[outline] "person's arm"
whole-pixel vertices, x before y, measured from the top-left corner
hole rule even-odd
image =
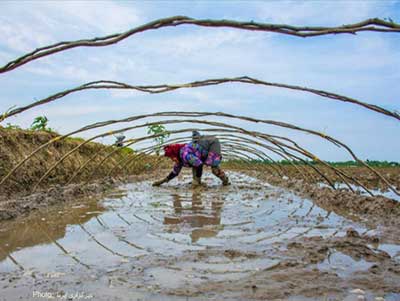
[[[184,165],[180,162],[175,164],[173,168],[173,169],[168,176],[161,180],[157,181],[153,183],[153,186],[159,186],[164,183],[168,182],[177,176],[178,176],[183,166]]]
[[[175,163],[175,164],[172,171],[170,173],[167,177],[168,181],[172,180],[174,178],[179,175],[180,172],[183,166],[183,165],[180,161],[179,163]]]

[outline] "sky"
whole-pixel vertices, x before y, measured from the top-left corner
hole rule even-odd
[[[134,85],[153,84],[173,84],[224,77],[250,76],[261,80],[309,87],[341,94],[391,110],[400,112],[400,34],[364,32],[354,35],[331,35],[304,39],[273,33],[254,32],[223,28],[204,28],[187,25],[144,32],[107,47],[77,48],[40,59],[9,72],[0,74],[0,113],[11,107],[25,105],[60,91],[95,80],[114,80]],[[132,91],[109,90],[78,92],[52,103],[29,110],[5,121],[28,128],[36,116],[46,115],[49,120],[49,126],[62,134],[94,122],[162,111],[196,111],[223,112],[286,122],[325,133],[342,141],[351,147],[361,159],[400,161],[399,121],[351,104],[336,102],[303,92],[241,84],[226,84],[221,86],[187,89],[153,95]],[[98,37],[125,31],[156,19],[179,15],[202,19],[226,19],[295,25],[334,26],[357,22],[373,17],[390,18],[400,24],[400,1],[359,1],[70,1],[0,1],[0,66],[36,48],[62,41]],[[344,151],[310,135],[271,126],[225,119],[209,118],[257,131],[290,137],[322,158],[330,161],[351,159]],[[126,134],[130,137],[145,135],[145,129]],[[86,139],[100,130],[80,134]],[[190,125],[168,126],[168,129],[191,126]],[[100,142],[111,143],[112,139],[103,138]]]

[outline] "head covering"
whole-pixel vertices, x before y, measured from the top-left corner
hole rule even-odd
[[[192,130],[192,141],[197,141],[201,136],[201,135],[198,131],[194,130],[193,132]]]
[[[194,138],[195,137],[199,137],[200,135],[201,134],[197,131],[195,130],[193,131],[192,132],[192,137]]]
[[[179,153],[180,149],[185,145],[183,144],[171,144],[164,146],[164,148],[165,156],[171,158],[179,158]]]

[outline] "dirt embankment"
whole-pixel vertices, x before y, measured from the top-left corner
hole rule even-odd
[[[89,194],[100,193],[115,182],[112,178],[116,176],[138,174],[145,170],[152,170],[154,158],[140,156],[137,160],[125,161],[130,157],[135,160],[135,153],[129,148],[122,149],[93,142],[89,142],[67,156],[43,179],[33,194],[33,189],[43,175],[66,155],[85,141],[79,138],[68,138],[61,140],[55,141],[42,149],[30,158],[7,179],[0,187],[0,220],[14,217],[30,210]],[[0,179],[6,176],[12,168],[42,145],[58,136],[58,134],[41,131],[11,130],[0,127]]]
[[[290,165],[285,165],[241,164],[224,163],[227,169],[254,170],[271,174],[277,175],[277,170],[291,179],[302,180],[310,184],[328,183],[324,178],[309,166],[301,165],[296,166]],[[387,191],[388,189],[388,185],[370,169],[360,166],[342,166],[340,167],[336,167],[337,170],[348,176],[357,180],[368,189]],[[400,190],[400,167],[396,166],[389,166],[385,167],[372,167],[376,171],[388,181],[393,186]],[[343,183],[343,179],[332,169],[317,163],[316,167],[333,183]],[[348,179],[347,179],[350,184],[358,185],[357,183]]]
[[[291,179],[275,176],[266,171],[262,172],[258,171],[243,171],[262,180],[273,185],[286,188],[294,192],[299,196],[311,199],[316,205],[328,211],[332,211],[351,219],[360,221],[372,225],[383,225],[391,229],[400,229],[393,226],[400,226],[400,202],[380,195],[371,197],[373,196],[362,195],[358,193],[354,193],[346,189],[340,189],[334,190],[328,187],[321,187],[312,183],[307,183],[303,180],[297,179]],[[400,236],[400,230],[392,231],[386,234],[394,238]]]

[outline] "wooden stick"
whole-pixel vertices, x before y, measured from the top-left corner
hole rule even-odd
[[[1,115],[0,122],[10,117],[23,112],[34,107],[52,102],[74,93],[85,90],[110,89],[119,89],[140,91],[144,93],[156,94],[157,93],[164,93],[180,89],[194,88],[232,83],[238,83],[255,85],[269,87],[274,87],[298,91],[305,92],[320,96],[328,99],[332,101],[337,101],[354,104],[387,116],[400,120],[400,116],[398,113],[390,111],[379,106],[367,103],[359,100],[335,93],[317,89],[280,83],[269,82],[247,76],[241,76],[243,77],[209,79],[180,84],[138,85],[132,85],[120,82],[105,80],[93,81],[73,88],[58,92],[54,94],[42,99],[21,107],[10,109]]]
[[[231,20],[196,19],[185,16],[175,16],[156,20],[142,25],[124,32],[96,38],[71,41],[64,41],[38,48],[29,53],[17,58],[0,68],[0,73],[7,72],[30,62],[46,56],[78,47],[100,47],[115,44],[133,35],[150,30],[154,30],[165,27],[174,27],[184,25],[191,25],[204,27],[227,28],[232,28],[250,31],[271,32],[293,36],[302,38],[333,34],[355,34],[362,31],[383,32],[395,33],[400,32],[400,25],[393,22],[388,22],[377,18],[365,20],[357,23],[333,27],[317,26],[294,26],[283,24],[277,24],[261,23],[252,21],[242,22]]]

